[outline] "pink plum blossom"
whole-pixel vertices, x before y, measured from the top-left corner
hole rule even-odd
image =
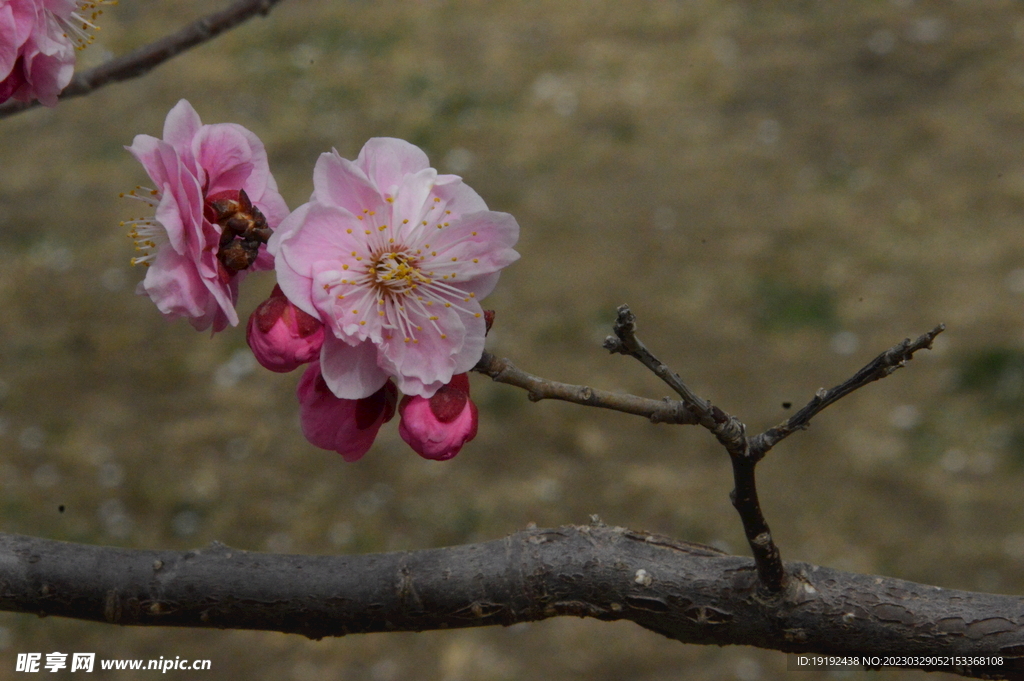
[[[273,268],[273,259],[259,243],[257,233],[264,242],[271,231],[289,212],[270,172],[264,145],[255,134],[235,123],[204,125],[188,101],[182,100],[167,114],[162,139],[138,134],[128,149],[142,164],[156,187],[128,193],[155,209],[155,216],[128,221],[140,255],[131,261],[149,268],[136,293],[148,296],[167,318],[186,317],[198,331],[212,326],[214,332],[239,322],[235,306],[239,285],[246,267],[256,271]]]
[[[320,359],[325,382],[339,398],[356,399],[374,394],[391,377],[404,394],[428,397],[479,361],[484,348],[485,322],[479,301],[495,288],[501,269],[515,261],[519,227],[512,215],[490,211],[480,196],[455,175],[439,175],[419,148],[398,139],[376,138],[366,143],[355,162],[344,159],[335,151],[321,155],[314,169],[314,191],[310,200],[285,218],[267,244],[275,259],[279,286],[296,306],[323,322],[327,329]]]
[[[450,383],[441,387],[432,397],[404,396],[399,407],[400,418],[399,433],[403,440],[421,456],[427,459],[443,461],[454,457],[464,444],[476,437],[478,422],[478,410],[469,397],[469,383],[467,374],[456,374]]]
[[[247,329],[247,341],[259,363],[266,368],[276,372],[289,372],[301,365],[313,361],[318,357],[323,341],[323,325],[317,320],[290,303],[276,285],[270,297],[255,309],[250,317]]]
[[[96,8],[106,0],[92,2],[71,0],[0,0],[0,103],[12,97],[20,101],[39,100],[42,104],[52,107],[56,105],[59,93],[67,86],[73,76],[76,48],[83,48],[93,40],[90,31],[99,30],[93,22],[102,11]]]
[[[305,371],[298,384],[297,393],[300,404],[300,420],[302,431],[309,442],[320,448],[338,452],[347,462],[353,462],[361,458],[371,447],[382,424],[394,417],[397,392],[393,383],[389,380],[376,392],[365,398],[354,400],[337,398],[327,386],[321,374],[319,361],[313,361]]]

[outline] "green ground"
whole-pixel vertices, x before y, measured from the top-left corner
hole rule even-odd
[[[316,155],[333,147],[351,158],[371,135],[398,136],[421,144],[440,170],[459,173],[497,210],[512,212],[522,225],[521,254],[488,302],[499,314],[489,347],[540,375],[661,398],[668,391],[636,363],[600,350],[618,304],[628,302],[638,315],[644,340],[703,394],[759,430],[786,417],[782,402],[803,403],[820,386],[838,383],[884,348],[944,321],[949,330],[908,368],[842,402],[773,452],[761,467],[762,501],[784,557],[956,588],[1021,593],[1024,585],[1024,11],[1018,3],[897,0],[848,3],[597,0],[368,2],[288,1],[271,14],[169,63],[147,77],[0,122],[0,530],[142,548],[193,548],[216,539],[242,549],[314,553],[423,548],[499,537],[528,524],[583,523],[594,513],[607,522],[747,552],[728,497],[731,475],[726,457],[707,433],[559,404],[531,404],[521,391],[473,377],[481,418],[480,436],[451,463],[427,463],[408,450],[391,424],[362,462],[351,464],[306,444],[298,430],[293,375],[272,375],[247,361],[243,329],[210,336],[162,319],[149,300],[135,297],[131,242],[117,225],[137,208],[115,197],[147,178],[122,147],[137,133],[159,134],[166,111],[184,96],[207,122],[240,122],[266,141],[273,170],[290,207],[307,200]],[[566,619],[506,629],[363,636],[317,642],[280,634],[134,629],[0,613],[0,679],[13,678],[16,652],[88,652],[115,658],[210,657],[214,669],[203,678],[481,681],[789,678],[783,654],[755,649],[685,646],[630,625]],[[106,13],[99,42],[80,55],[85,66],[137,47],[211,9],[201,0],[123,1]],[[245,316],[274,284],[269,275],[251,278],[240,305]],[[887,671],[870,678],[924,678],[923,673]]]

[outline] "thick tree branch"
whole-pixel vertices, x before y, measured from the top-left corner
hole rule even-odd
[[[103,86],[144,75],[157,66],[191,48],[208,41],[256,15],[266,15],[280,0],[239,0],[227,8],[202,18],[176,32],[122,56],[76,75],[60,95],[60,100],[86,95]],[[9,100],[0,106],[0,119],[38,106],[39,101],[23,102]]]
[[[460,628],[534,621],[563,615],[630,621],[684,643],[749,645],[789,652],[915,656],[1003,656],[1004,665],[946,670],[969,676],[1024,679],[1024,598],[955,591],[888,578],[854,574],[798,563],[786,565],[790,578],[786,590],[769,599],[760,595],[755,567],[749,559],[726,555],[712,548],[619,528],[594,525],[524,530],[497,541],[441,549],[349,556],[304,556],[252,553],[218,545],[186,553],[99,547],[0,533],[0,609],[128,625],[252,629],[299,633],[312,638],[356,633]]]

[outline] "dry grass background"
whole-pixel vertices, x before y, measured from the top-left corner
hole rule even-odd
[[[932,352],[828,411],[762,463],[763,503],[784,557],[960,588],[1015,593],[1024,592],[1024,250],[1024,8],[1013,2],[866,1],[846,3],[670,0],[342,2],[295,0],[139,80],[0,122],[0,526],[5,531],[119,546],[187,549],[218,540],[242,549],[318,553],[414,549],[495,538],[525,526],[586,522],[593,512],[608,522],[747,552],[729,497],[729,462],[706,433],[560,404],[530,404],[521,391],[472,379],[482,418],[479,437],[449,464],[421,461],[388,426],[364,461],[352,465],[306,444],[296,426],[295,375],[270,375],[249,361],[241,328],[210,338],[182,322],[168,324],[132,288],[142,273],[127,266],[132,243],[116,225],[135,209],[115,196],[147,178],[122,147],[137,133],[159,134],[167,109],[184,96],[207,122],[238,121],[263,138],[286,201],[294,208],[308,197],[315,157],[333,146],[351,158],[371,135],[398,136],[422,145],[440,170],[461,174],[495,209],[513,213],[522,225],[521,255],[488,302],[499,313],[490,348],[543,376],[658,397],[667,391],[633,362],[600,350],[618,304],[628,301],[639,316],[644,340],[703,394],[759,430],[785,417],[782,402],[802,403],[821,385],[834,385],[890,344],[944,321],[949,327]],[[12,678],[16,652],[89,651],[113,658],[210,657],[209,678],[425,680],[788,679],[783,654],[754,649],[684,646],[629,625],[565,619],[506,629],[363,636],[317,642],[270,633],[135,629],[0,613],[0,679]],[[143,44],[211,9],[202,0],[124,1],[105,15],[99,43],[80,55],[85,66]],[[250,278],[240,306],[246,315],[274,284],[269,276]],[[874,679],[919,678],[923,673],[884,671]]]

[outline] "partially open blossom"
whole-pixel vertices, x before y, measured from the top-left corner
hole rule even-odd
[[[449,384],[443,386],[429,398],[417,396],[404,396],[398,408],[401,416],[399,433],[405,442],[424,458],[435,460],[447,460],[455,456],[464,444],[474,438],[477,432],[478,420],[478,409],[469,397],[469,383],[467,375],[463,373],[454,376]]]
[[[282,290],[296,306],[322,321],[327,329],[320,357],[324,380],[337,397],[356,399],[374,394],[391,377],[406,395],[428,397],[479,361],[484,348],[485,322],[479,301],[494,289],[501,270],[519,257],[514,248],[520,228],[511,215],[487,210],[485,202],[456,175],[439,175],[419,148],[398,139],[376,138],[366,143],[355,162],[344,159],[336,152],[321,155],[314,170],[314,192],[309,201],[285,218],[268,243]]]
[[[97,6],[109,3],[105,0],[92,1],[76,0],[0,0],[0,103],[12,97],[20,101],[38,100],[46,106],[55,107],[59,93],[69,84],[74,71],[75,51],[92,42],[92,32],[98,30],[94,20],[103,12]]]
[[[145,278],[139,285],[136,292],[149,297],[168,318],[186,317],[198,331],[212,326],[215,332],[239,322],[235,307],[239,284],[246,269],[261,270],[273,268],[273,259],[261,245],[269,238],[271,230],[287,215],[287,207],[270,172],[264,146],[254,133],[235,123],[203,125],[196,111],[183,99],[167,114],[162,140],[148,135],[137,135],[128,150],[141,162],[156,187],[128,193],[154,209],[155,215],[122,223],[131,227],[137,250],[142,254],[131,261],[148,267]]]
[[[298,384],[297,393],[300,404],[300,422],[303,433],[309,442],[320,448],[338,452],[348,462],[359,460],[370,448],[382,424],[394,417],[397,392],[393,383],[388,380],[378,391],[367,397],[356,400],[338,399],[328,388],[321,374],[319,362],[313,361],[305,371]]]
[[[269,298],[257,307],[250,317],[247,328],[247,341],[257,360],[264,367],[276,372],[289,372],[301,365],[313,361],[318,357],[323,341],[323,325],[316,319],[296,307],[284,296],[279,286],[275,286]]]

